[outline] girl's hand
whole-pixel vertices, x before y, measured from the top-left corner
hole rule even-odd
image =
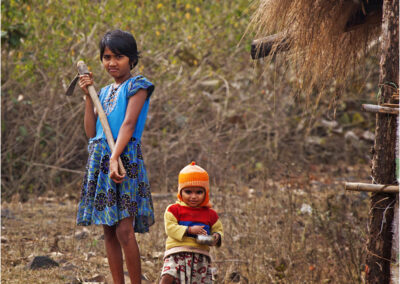
[[[110,178],[116,183],[122,183],[123,179],[124,179],[125,175],[120,175],[119,173],[118,160],[113,158],[110,158],[109,164],[110,170]]]
[[[93,76],[91,71],[89,75],[85,74],[86,75],[82,75],[78,76],[80,77],[79,81],[79,85],[83,92],[87,95],[89,95],[89,93],[87,87],[91,85],[93,85]]]
[[[214,240],[213,245],[214,246],[216,246],[220,240],[220,235],[217,233],[213,233]]]
[[[207,232],[204,228],[203,230],[204,226],[195,225],[195,226],[188,227],[188,232],[189,234],[198,235],[207,235]]]

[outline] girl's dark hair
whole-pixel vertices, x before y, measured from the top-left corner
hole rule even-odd
[[[124,55],[128,57],[130,61],[131,69],[132,69],[137,65],[139,58],[139,53],[137,47],[136,41],[134,37],[131,33],[117,29],[112,31],[107,32],[102,39],[99,44],[100,52],[100,59],[102,62],[104,51],[107,46],[114,54],[119,54]]]

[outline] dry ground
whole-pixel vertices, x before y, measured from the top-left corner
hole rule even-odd
[[[369,200],[367,194],[344,192],[343,181],[368,181],[369,169],[366,165],[359,167],[341,167],[313,166],[296,176],[287,175],[285,180],[275,181],[268,178],[261,178],[250,187],[238,182],[212,187],[212,201],[222,220],[225,232],[223,246],[219,249],[213,249],[216,283],[362,283]],[[2,283],[80,283],[99,275],[111,284],[105,253],[101,227],[88,227],[86,234],[84,228],[75,226],[78,194],[63,194],[59,188],[56,193],[51,192],[44,196],[30,199],[27,203],[21,203],[15,200],[9,203],[2,202],[2,263]],[[137,236],[141,252],[143,276],[151,283],[157,282],[162,265],[162,256],[165,238],[162,216],[167,204],[174,202],[174,194],[154,193],[154,203],[156,214],[156,223],[148,234]],[[32,258],[40,255],[49,256],[60,264],[58,268],[35,270],[26,269],[27,265]]]

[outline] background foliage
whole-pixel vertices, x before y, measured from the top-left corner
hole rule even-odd
[[[82,94],[79,89],[71,99],[64,96],[67,85],[76,73],[75,63],[83,58],[93,71],[97,89],[111,81],[99,62],[97,43],[107,30],[118,28],[130,31],[136,36],[142,55],[137,71],[149,77],[157,86],[143,140],[154,191],[171,189],[175,186],[176,172],[193,158],[212,171],[214,179],[232,173],[246,181],[258,172],[273,174],[277,160],[293,159],[286,151],[295,149],[296,159],[303,155],[305,136],[312,132],[318,117],[324,114],[326,119],[339,119],[345,128],[360,124],[366,129],[373,127],[359,112],[352,113],[362,100],[373,99],[374,84],[369,82],[377,77],[377,71],[363,69],[354,85],[350,86],[345,99],[339,104],[332,100],[335,96],[334,89],[326,91],[326,99],[318,104],[312,100],[314,94],[297,94],[296,87],[299,82],[290,70],[282,70],[279,64],[271,63],[265,72],[262,61],[256,67],[249,57],[250,34],[240,42],[249,21],[251,10],[249,1],[160,1],[156,2],[142,1],[125,2],[115,1],[41,1],[16,0],[2,2],[2,172],[3,198],[17,192],[24,196],[28,193],[38,194],[49,188],[77,188],[81,176],[62,169],[83,171],[85,162],[87,141],[82,126],[83,109]],[[329,148],[329,139],[324,139],[313,146]],[[324,129],[318,136],[331,136],[330,129]],[[326,161],[339,158],[322,152]],[[373,58],[371,66],[376,64]],[[352,100],[357,100],[355,107]]]
[[[246,276],[255,275],[253,282],[268,278],[278,281],[302,279],[316,281],[329,271],[330,279],[339,283],[349,279],[357,283],[361,278],[364,240],[357,236],[365,230],[361,217],[366,207],[363,196],[354,196],[351,201],[336,193],[339,187],[326,188],[330,178],[342,179],[351,175],[358,166],[368,168],[369,150],[373,142],[374,118],[359,111],[362,102],[375,102],[378,78],[378,59],[372,53],[357,71],[341,96],[337,96],[334,85],[327,84],[325,92],[298,92],[299,81],[293,70],[284,66],[279,58],[268,61],[251,62],[250,53],[251,31],[242,39],[253,11],[252,4],[245,0],[227,1],[168,1],[11,0],[2,2],[2,82],[1,111],[2,199],[9,201],[15,193],[22,202],[51,190],[56,195],[67,192],[78,197],[87,155],[87,141],[83,127],[83,93],[77,89],[73,97],[67,98],[64,94],[69,82],[76,74],[76,62],[83,58],[94,74],[97,89],[112,82],[100,64],[97,44],[107,30],[118,28],[132,32],[137,40],[141,56],[136,72],[143,74],[156,84],[143,139],[144,156],[154,193],[175,191],[178,171],[193,159],[209,171],[216,196],[232,195],[232,207],[241,208],[240,198],[247,198],[247,191],[254,188],[260,198],[253,209],[249,203],[243,210],[255,210],[272,218],[268,219],[231,211],[223,196],[216,203],[227,212],[224,218],[228,230],[240,236],[235,224],[249,221],[245,230],[251,231],[264,226],[271,243],[264,255],[257,255],[254,268],[247,268]],[[310,266],[308,273],[314,276],[299,276],[303,267],[293,266],[288,259],[315,265],[316,256],[328,259],[331,266],[317,272]],[[251,254],[264,246],[264,240],[256,233],[253,238],[242,240],[243,247],[252,248],[242,255]],[[324,174],[324,193],[319,195],[320,187],[312,185],[319,173]],[[288,190],[302,188],[306,195],[293,199],[282,188]],[[310,216],[299,211],[305,200],[314,208]],[[219,257],[237,257],[238,252],[227,249]],[[306,236],[312,236],[320,245],[308,245]],[[368,179],[368,174],[361,170],[360,179]],[[271,270],[261,271],[258,266],[271,266]],[[232,236],[227,243],[233,245],[238,241]],[[333,271],[343,271],[345,266],[346,275],[338,275]],[[162,235],[162,224],[156,231]],[[294,182],[301,175],[302,182]],[[163,242],[156,244],[162,250]],[[279,260],[280,254],[288,258]]]

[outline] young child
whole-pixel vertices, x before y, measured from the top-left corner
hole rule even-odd
[[[208,174],[204,169],[192,162],[191,164],[182,169],[179,175],[179,183],[177,196],[179,200],[174,204],[168,206],[164,215],[165,229],[167,234],[166,249],[164,256],[164,264],[161,276],[161,284],[172,283],[212,283],[212,277],[210,269],[211,260],[209,253],[209,245],[203,244],[196,242],[196,235],[213,235],[213,245],[220,246],[223,233],[222,225],[216,212],[210,208],[209,197],[209,178]]]
[[[143,76],[132,76],[131,71],[138,63],[139,56],[135,39],[130,33],[119,30],[114,30],[106,33],[100,42],[100,59],[105,69],[111,76],[115,82],[101,89],[99,96],[115,140],[115,149],[111,152],[101,125],[86,87],[93,84],[92,74],[81,76],[79,84],[86,95],[84,122],[86,135],[90,138],[88,147],[89,155],[83,182],[76,224],[86,226],[93,224],[99,224],[103,226],[105,246],[112,277],[114,283],[124,283],[123,263],[122,250],[124,254],[131,283],[141,283],[141,269],[139,249],[135,237],[135,232],[140,233],[148,232],[149,228],[154,222],[153,206],[148,179],[142,156],[140,141],[146,120],[150,98],[155,86]],[[118,156],[122,159],[126,172],[126,176],[119,173],[118,168]]]

